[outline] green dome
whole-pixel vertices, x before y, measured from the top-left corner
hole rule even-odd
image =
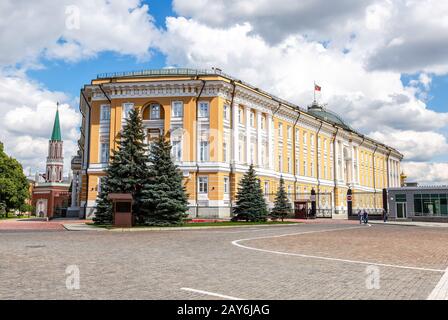
[[[352,130],[352,128],[347,124],[344,121],[340,116],[335,113],[325,109],[314,101],[312,105],[308,108],[308,113],[320,119],[325,121],[339,126],[343,128],[348,130]]]

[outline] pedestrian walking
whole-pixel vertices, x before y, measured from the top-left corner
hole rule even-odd
[[[366,210],[364,210],[363,215],[363,220],[364,224],[367,224],[368,222],[368,214]]]
[[[357,216],[358,214],[359,223],[362,224],[363,220],[363,216],[361,210],[358,210]]]
[[[384,208],[383,211],[383,221],[384,223],[387,222],[388,217],[387,212]]]

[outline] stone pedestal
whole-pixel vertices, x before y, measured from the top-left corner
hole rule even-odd
[[[68,217],[79,218],[80,210],[80,208],[78,207],[69,207],[67,210],[66,217]]]

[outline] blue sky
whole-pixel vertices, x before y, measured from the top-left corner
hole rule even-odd
[[[303,106],[308,105],[312,98],[312,82],[317,81],[322,87],[321,102],[339,114],[356,129],[397,148],[405,155],[403,165],[411,179],[431,183],[448,183],[448,53],[440,43],[448,43],[448,26],[444,22],[448,12],[448,3],[435,0],[407,3],[402,1],[370,0],[356,2],[313,0],[306,6],[286,0],[269,1],[263,0],[162,0],[155,1],[123,0],[46,0],[24,4],[6,0],[0,4],[0,19],[11,27],[0,33],[0,141],[4,141],[7,151],[20,160],[26,169],[39,170],[44,166],[48,135],[51,128],[55,102],[60,100],[67,163],[76,150],[76,141],[79,137],[80,116],[78,110],[79,90],[99,73],[160,68],[171,66],[198,68],[220,67],[224,71],[278,96]],[[13,19],[21,15],[28,19]]]

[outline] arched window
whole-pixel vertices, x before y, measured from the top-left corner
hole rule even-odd
[[[143,109],[143,113],[142,114],[143,120],[159,120],[164,118],[164,110],[162,106],[160,104],[156,103],[151,103]]]

